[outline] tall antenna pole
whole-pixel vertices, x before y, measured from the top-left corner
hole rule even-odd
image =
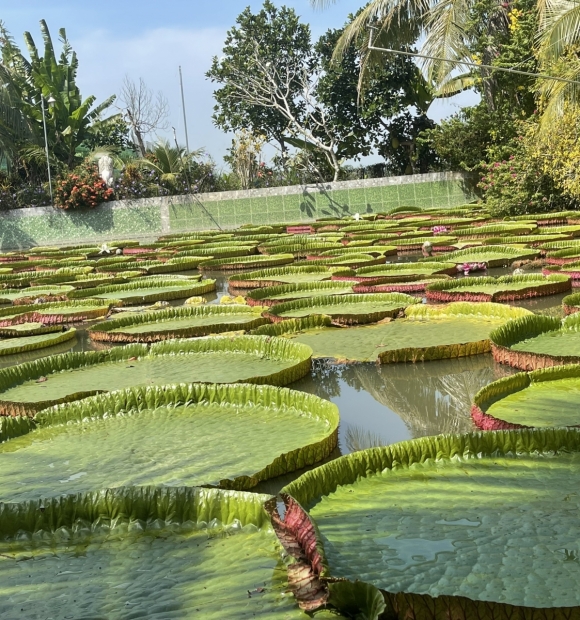
[[[181,66],[179,66],[179,70],[180,84],[181,91],[182,107],[184,123],[186,147],[188,155],[190,151],[189,148],[188,133],[187,122],[185,105],[184,92],[183,85],[182,70]]]

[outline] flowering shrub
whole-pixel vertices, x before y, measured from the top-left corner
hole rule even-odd
[[[99,204],[114,199],[114,191],[106,185],[99,175],[97,166],[92,162],[86,161],[71,172],[66,173],[57,178],[54,190],[54,198],[55,206],[63,209],[94,208]]]
[[[483,173],[478,187],[482,190],[488,209],[496,216],[511,216],[532,213],[539,213],[570,208],[570,203],[556,185],[552,176],[544,165],[542,155],[536,152],[537,130],[534,124],[530,123],[521,127],[523,133],[513,143],[512,153],[509,158],[482,165]]]

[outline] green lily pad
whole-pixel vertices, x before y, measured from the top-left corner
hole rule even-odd
[[[0,338],[11,338],[23,336],[31,336],[64,331],[61,325],[46,325],[40,322],[36,322],[26,321],[28,322],[18,323],[8,326],[0,327]]]
[[[60,331],[53,333],[46,333],[39,335],[16,337],[0,339],[0,356],[8,355],[45,348],[63,343],[71,340],[76,337],[76,330],[72,328],[66,331]]]
[[[241,336],[233,338],[204,338],[193,340],[173,341],[152,345],[150,349],[145,345],[135,344],[97,352],[74,353],[0,370],[0,415],[32,415],[47,407],[101,393],[133,387],[187,382],[232,383],[242,382],[262,384],[283,385],[296,381],[308,373],[310,369],[311,350],[306,346],[284,340],[255,336]]]
[[[398,617],[429,618],[472,618],[531,617],[537,613],[546,618],[573,617],[580,605],[577,518],[580,500],[576,490],[580,484],[580,432],[575,429],[546,429],[431,437],[350,454],[307,473],[283,489],[306,509],[318,528],[314,530],[324,578],[345,578],[352,582],[358,579],[382,590],[388,608],[398,610]],[[312,525],[295,517],[298,540]]]
[[[370,245],[366,246],[356,245],[354,246],[342,246],[337,249],[322,252],[318,255],[322,257],[342,256],[350,254],[369,254],[377,257],[384,256],[397,255],[397,247],[394,245]]]
[[[289,264],[294,262],[294,258],[293,254],[281,253],[270,256],[261,256],[263,255],[215,259],[204,261],[199,264],[199,269],[202,271],[212,270],[213,271],[233,271],[245,269],[258,269],[270,266],[276,266]]]
[[[288,593],[283,551],[261,506],[270,496],[211,489],[144,489],[112,490],[23,505],[3,506],[0,516],[1,551],[0,564],[3,580],[4,595],[0,601],[0,613],[3,618],[135,618],[195,620],[250,619],[308,620],[307,616]],[[32,511],[37,516],[33,521],[29,517]],[[339,617],[326,612],[325,617]]]
[[[261,316],[262,307],[251,307],[243,305],[213,306],[201,306],[174,308],[125,316],[98,324],[87,330],[92,340],[108,342],[154,342],[177,338],[188,338],[241,330],[251,330],[270,321]]]
[[[366,282],[371,281],[375,284],[385,283],[395,279],[408,278],[409,280],[416,279],[429,275],[451,273],[452,275],[456,273],[456,267],[454,263],[427,262],[420,262],[418,263],[398,263],[362,268],[356,271],[356,279],[360,282]]]
[[[502,302],[549,295],[564,292],[571,289],[571,281],[569,277],[561,275],[554,275],[546,276],[531,274],[530,275],[491,277],[468,277],[458,280],[437,281],[427,287],[426,296],[428,300],[440,302],[455,301],[491,301]]]
[[[456,264],[471,263],[486,263],[489,268],[500,267],[509,265],[515,261],[538,258],[539,254],[539,250],[535,250],[498,245],[490,245],[464,249],[439,255],[435,257],[428,257],[428,261],[452,262]]]
[[[75,289],[71,286],[67,286],[49,285],[47,286],[31,287],[20,289],[8,289],[0,290],[0,304],[5,304],[17,302],[20,299],[25,298],[36,299],[44,297],[57,296],[67,296]]]
[[[453,234],[459,237],[486,237],[496,236],[503,234],[522,236],[522,237],[538,230],[537,224],[515,223],[505,223],[503,224],[488,224],[480,226],[454,227]]]
[[[301,318],[313,315],[327,315],[332,317],[334,321],[347,324],[357,324],[377,322],[385,318],[395,316],[399,311],[408,306],[420,302],[415,298],[401,293],[385,293],[387,294],[324,296],[282,303],[268,309],[265,315],[276,321],[297,318]]]
[[[491,331],[513,318],[530,315],[530,311],[498,304],[482,303],[471,304],[458,302],[443,307],[435,306],[411,305],[405,309],[406,318],[385,323],[344,328],[333,327],[329,317],[312,317],[308,319],[286,321],[273,325],[267,325],[257,329],[254,333],[273,336],[282,336],[312,347],[314,357],[363,362],[377,361],[384,363],[440,359],[479,354],[490,350],[489,336]]]
[[[176,278],[166,278],[139,279],[125,284],[98,287],[73,291],[68,297],[72,299],[94,298],[121,302],[125,304],[132,305],[165,300],[182,299],[215,291],[215,280],[206,279],[200,282]]]
[[[353,269],[358,269],[362,267],[384,264],[385,260],[384,256],[375,257],[361,252],[360,254],[352,254],[347,252],[333,257],[327,257],[310,261],[308,261],[320,266],[335,267],[347,267]]]
[[[570,365],[538,370],[527,373],[519,373],[492,383],[479,391],[475,397],[472,416],[479,427],[485,429],[531,427],[580,426],[579,404],[580,400],[580,365]]]
[[[557,365],[573,363],[580,363],[580,315],[574,314],[561,321],[554,317],[534,315],[517,320],[510,321],[501,328],[494,330],[491,335],[493,356],[496,361],[524,370],[533,370]]]
[[[274,268],[260,270],[234,275],[228,278],[229,287],[236,288],[251,289],[265,287],[276,286],[284,284],[295,284],[307,282],[319,282],[331,279],[332,276],[338,274],[346,276],[353,275],[353,271],[349,269],[334,269],[323,266],[311,265],[304,266],[294,266]]]
[[[316,297],[352,294],[356,281],[342,281],[338,282],[314,282],[298,283],[262,288],[249,292],[247,296],[247,302],[251,305],[257,305],[270,306],[283,302]]]
[[[109,487],[154,485],[185,486],[209,485],[242,490],[251,488],[261,481],[306,467],[326,458],[337,445],[338,411],[335,405],[311,395],[271,386],[188,384],[138,388],[98,395],[42,411],[32,420],[29,428],[19,427],[20,436],[13,436],[0,445],[0,490],[4,502],[26,501],[40,497],[53,497],[66,493],[93,491]],[[22,418],[9,418],[7,423],[19,425]]]

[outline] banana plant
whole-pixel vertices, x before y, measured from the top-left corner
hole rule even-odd
[[[23,33],[30,60],[25,57],[4,26],[0,22],[0,44],[1,48],[0,87],[8,93],[15,105],[20,111],[24,122],[30,133],[28,142],[41,147],[44,141],[42,107],[44,102],[49,149],[59,161],[70,168],[75,167],[77,147],[90,135],[93,123],[101,118],[116,98],[110,97],[97,106],[94,95],[83,99],[76,81],[78,69],[78,59],[67,38],[65,29],[59,29],[59,39],[62,45],[61,55],[57,57],[49,30],[45,21],[41,19],[40,26],[44,47],[42,56],[30,32]]]

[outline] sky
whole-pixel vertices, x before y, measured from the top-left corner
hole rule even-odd
[[[142,77],[151,90],[163,92],[170,105],[169,127],[174,126],[180,143],[185,144],[184,126],[179,83],[179,65],[182,67],[190,149],[204,148],[219,165],[223,165],[223,156],[231,143],[231,138],[212,125],[213,86],[205,77],[213,56],[220,56],[226,32],[246,6],[258,11],[264,0],[116,0],[3,0],[0,18],[24,50],[22,32],[29,31],[40,48],[42,43],[38,22],[45,18],[57,48],[58,31],[62,26],[79,58],[78,82],[83,96],[95,95],[99,101],[119,91],[125,74],[137,82]],[[312,8],[309,0],[274,0],[275,4],[293,7],[303,20],[311,25],[314,39],[330,28],[343,26],[348,14],[357,10],[365,0],[337,0],[335,4],[323,10]],[[467,93],[453,99],[434,102],[428,115],[437,120],[456,112],[460,106],[475,103],[474,95]]]

